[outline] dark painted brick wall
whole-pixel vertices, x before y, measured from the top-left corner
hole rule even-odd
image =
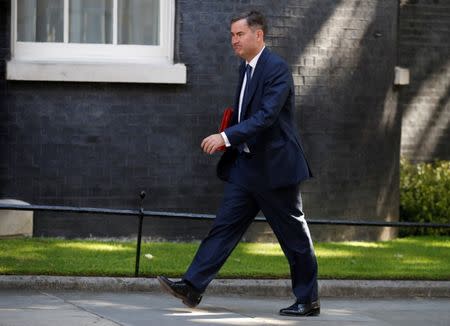
[[[249,7],[242,2],[177,0],[177,29],[176,60],[188,65],[187,85],[92,83],[22,82],[0,80],[1,93],[0,148],[0,197],[23,199],[31,203],[118,208],[137,207],[139,190],[147,190],[146,209],[214,213],[220,201],[223,184],[215,177],[215,165],[219,157],[202,155],[199,145],[202,138],[216,131],[223,108],[231,104],[237,80],[236,69],[240,60],[234,57],[229,42],[229,19],[235,13]],[[267,14],[271,27],[267,40],[268,46],[285,58],[291,66],[296,86],[298,111],[297,118],[305,149],[315,175],[314,179],[303,184],[304,207],[308,218],[394,220],[398,219],[398,163],[400,148],[400,114],[397,108],[397,95],[393,88],[393,75],[396,59],[397,1],[305,0],[270,1],[258,0],[251,3]],[[46,214],[35,214],[35,235],[100,236],[134,235],[136,221],[128,219]],[[207,230],[207,223],[166,220],[146,221],[145,233],[155,237],[186,239],[201,238]],[[312,230],[314,239],[377,238],[387,233],[379,229],[319,227]],[[0,0],[1,44],[2,58],[7,59],[9,54],[9,37],[10,1]],[[264,224],[257,224],[247,234],[246,239],[266,239],[271,233]],[[4,77],[5,63],[2,59],[0,68]]]
[[[450,1],[442,0],[418,0],[414,1],[403,1],[400,7],[399,54],[399,60],[402,66],[410,69],[411,79],[410,85],[401,89],[399,100],[403,111],[401,150],[402,155],[413,161],[431,161],[435,159],[441,159],[450,160],[450,11]]]

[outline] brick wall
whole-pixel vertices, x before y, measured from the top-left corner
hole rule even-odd
[[[232,103],[237,79],[236,71],[239,61],[233,55],[229,42],[229,19],[233,14],[248,7],[238,2],[177,0],[177,39],[175,59],[188,65],[187,85],[95,83],[22,82],[1,80],[0,163],[0,197],[21,199],[32,203],[119,208],[137,207],[139,190],[147,190],[146,209],[206,213],[214,213],[220,201],[223,185],[215,176],[215,165],[219,157],[202,154],[199,145],[202,138],[216,131],[223,108]],[[291,66],[297,91],[297,118],[305,149],[316,178],[303,184],[304,208],[308,218],[394,220],[398,219],[398,166],[401,119],[392,85],[396,54],[397,1],[315,0],[295,0],[278,1],[261,0],[251,2],[267,14],[271,26],[267,40],[268,46],[285,58]],[[55,216],[40,213],[35,216],[35,235],[102,236],[135,234],[136,221],[124,218],[76,217],[67,214]],[[156,237],[186,239],[201,238],[207,230],[207,223],[202,223],[159,219],[145,222],[145,234]],[[319,227],[312,230],[314,239],[377,238],[386,233],[379,229]],[[2,58],[8,58],[9,40],[9,1],[0,0],[1,42]],[[266,225],[258,223],[247,233],[247,239],[267,239],[271,234]],[[4,60],[1,65],[4,77]]]
[[[450,1],[440,0],[417,0],[413,1],[402,1],[400,7],[399,52],[399,61],[402,66],[410,69],[411,79],[410,85],[401,89],[399,99],[403,113],[401,144],[401,155],[413,161],[431,161],[435,159],[443,159],[450,160],[450,148],[449,144],[450,134]]]

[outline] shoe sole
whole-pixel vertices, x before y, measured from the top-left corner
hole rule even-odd
[[[197,305],[190,302],[186,300],[186,298],[180,295],[174,291],[172,289],[163,279],[158,276],[157,275],[157,279],[161,285],[164,290],[168,293],[172,295],[177,298],[182,300],[183,304],[191,308],[195,308]]]
[[[286,313],[280,312],[279,314],[283,316],[298,317],[310,317],[319,316],[320,312],[320,308],[312,308],[308,313],[304,314]]]

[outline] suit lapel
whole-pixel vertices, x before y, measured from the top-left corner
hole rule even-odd
[[[245,117],[247,111],[248,105],[255,93],[256,88],[260,78],[266,62],[270,52],[266,47],[261,54],[258,60],[255,70],[251,79],[250,86],[248,90],[248,94],[246,94],[242,104],[242,109],[241,117]],[[243,76],[245,72],[245,68],[242,68],[241,73],[241,80],[240,84],[242,87]]]
[[[234,108],[232,119],[232,124],[237,124],[238,122],[239,108],[239,99],[243,81],[244,76],[245,72],[245,62],[242,62],[239,67],[239,80],[235,95]]]

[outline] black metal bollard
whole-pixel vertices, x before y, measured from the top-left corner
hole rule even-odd
[[[138,232],[137,241],[136,258],[135,273],[135,277],[138,277],[139,275],[140,254],[141,250],[142,227],[143,223],[144,213],[143,202],[146,195],[145,191],[141,191],[140,196],[141,199],[140,204],[139,214],[138,218],[139,220]]]

